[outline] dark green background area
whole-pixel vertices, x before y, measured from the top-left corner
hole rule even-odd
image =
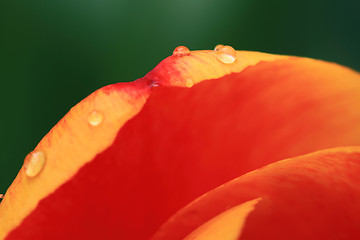
[[[302,1],[274,0],[157,0],[153,1],[117,0],[28,0],[8,1],[0,0],[0,70],[1,88],[0,101],[1,107],[0,130],[0,193],[4,193],[15,177],[21,166],[24,158],[71,107],[95,90],[105,85],[122,81],[131,81],[143,76],[164,58],[171,54],[173,49],[179,45],[185,45],[192,49],[213,49],[216,44],[228,44],[237,49],[312,57],[337,62],[360,71],[360,0],[320,0]]]

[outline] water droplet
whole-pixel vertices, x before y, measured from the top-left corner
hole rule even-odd
[[[194,84],[191,80],[187,80],[185,83],[185,86],[189,88],[193,86]]]
[[[159,87],[159,82],[157,81],[152,81],[150,84],[151,88],[155,87]]]
[[[214,50],[214,51],[216,54],[217,59],[221,62],[227,64],[229,64],[233,63],[236,59],[236,51],[233,47],[229,46],[217,45]]]
[[[93,126],[97,126],[101,124],[104,118],[103,114],[99,111],[95,110],[91,112],[88,118],[88,122]]]
[[[223,45],[219,44],[215,46],[217,47],[214,48],[214,51],[218,51],[223,47],[225,46]]]
[[[39,174],[39,173],[43,168],[45,164],[46,157],[44,152],[43,151],[35,150],[27,155],[24,161],[24,165],[23,165],[25,172],[28,177],[34,177]]]
[[[175,48],[173,52],[173,56],[180,57],[187,56],[191,54],[191,52],[187,47],[183,46],[179,46]]]
[[[3,199],[4,195],[5,194],[0,194],[0,199]]]

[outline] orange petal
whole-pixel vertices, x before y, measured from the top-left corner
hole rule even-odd
[[[251,200],[241,204],[223,212],[217,216],[205,223],[185,238],[184,240],[219,240],[217,239],[226,240],[234,240],[238,239],[245,224],[246,219],[248,215],[253,211],[260,198]],[[179,230],[177,228],[176,232],[179,232]],[[173,239],[172,237],[167,239]]]
[[[106,87],[95,92],[72,109],[50,132],[39,144],[36,149],[46,152],[46,163],[39,175],[29,179],[22,169],[0,205],[0,238],[18,239],[24,237],[52,239],[56,238],[63,239],[69,236],[83,238],[100,238],[147,239],[175,212],[197,197],[217,186],[242,174],[281,159],[329,147],[344,145],[360,145],[360,107],[360,78],[358,73],[338,65],[304,58],[287,57],[251,52],[237,52],[236,61],[230,65],[220,62],[212,51],[199,51],[187,56],[172,56],[166,59],[142,79],[133,83],[119,84]],[[98,125],[99,117],[93,111],[99,111],[103,116]],[[192,88],[181,88],[195,84]]]

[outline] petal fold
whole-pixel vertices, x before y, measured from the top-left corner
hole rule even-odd
[[[251,172],[233,180],[207,193],[194,201],[171,217],[157,232],[151,240],[174,239],[182,239],[192,232],[200,231],[203,223],[252,199],[257,198],[261,199],[246,219],[245,224],[238,224],[240,236],[232,239],[358,239],[360,235],[360,224],[358,220],[360,213],[360,147],[349,147],[345,148],[337,148],[325,150],[302,156],[276,162],[265,167]],[[244,218],[239,214],[240,219]]]

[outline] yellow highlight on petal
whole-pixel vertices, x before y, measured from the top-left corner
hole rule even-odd
[[[262,198],[258,198],[244,203],[230,209],[220,214],[202,225],[186,237],[184,240],[237,240],[241,234],[246,221],[247,217],[254,209],[256,205]]]

